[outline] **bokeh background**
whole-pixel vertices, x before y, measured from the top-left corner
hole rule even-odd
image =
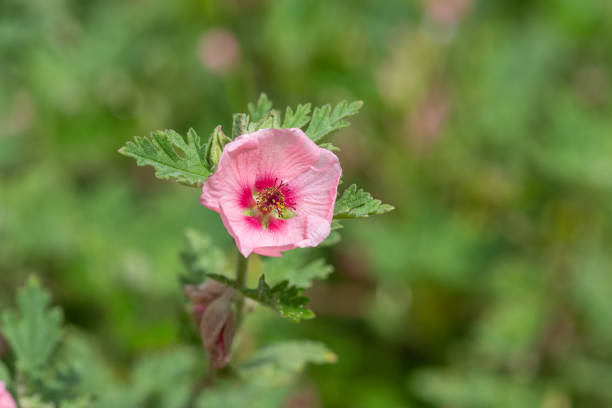
[[[377,219],[347,222],[340,245],[323,251],[336,269],[331,278],[308,291],[318,319],[297,324],[266,313],[256,314],[243,340],[257,345],[287,338],[311,338],[328,344],[339,356],[339,364],[309,369],[287,407],[530,407],[555,408],[612,406],[612,3],[607,0],[176,0],[3,0],[0,4],[0,308],[12,305],[15,290],[32,273],[38,273],[64,311],[68,324],[95,343],[111,371],[120,377],[139,355],[197,341],[189,322],[177,277],[183,271],[178,254],[186,227],[206,232],[228,249],[231,243],[217,215],[199,206],[197,190],[154,179],[151,168],[140,168],[116,151],[127,139],[164,127],[184,133],[190,126],[206,137],[218,123],[229,130],[232,113],[241,111],[263,91],[280,107],[311,101],[316,105],[358,99],[365,101],[363,111],[331,139],[339,146],[345,182],[355,182],[398,209]]]

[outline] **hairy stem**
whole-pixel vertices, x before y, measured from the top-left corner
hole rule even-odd
[[[238,289],[244,289],[246,280],[248,265],[248,258],[246,258],[238,251],[237,256],[238,258],[236,268],[236,282]],[[241,323],[243,315],[244,303],[244,296],[240,294],[240,298],[237,302],[237,317],[236,321],[237,323],[236,327],[238,328]]]

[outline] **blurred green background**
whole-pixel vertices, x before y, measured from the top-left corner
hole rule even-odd
[[[116,151],[127,140],[160,128],[172,128],[184,134],[190,126],[206,137],[218,123],[229,130],[232,113],[241,111],[263,91],[280,107],[311,101],[316,105],[360,98],[366,104],[351,126],[335,135],[346,183],[355,182],[398,209],[389,216],[347,223],[340,246],[325,250],[336,272],[308,292],[318,319],[296,324],[266,312],[254,316],[242,342],[256,345],[286,338],[311,338],[328,344],[339,356],[339,364],[310,368],[286,407],[530,407],[555,408],[612,406],[612,25],[612,3],[608,0],[176,0],[3,0],[0,4],[0,308],[12,305],[15,289],[32,273],[39,274],[74,328],[95,340],[113,371],[121,374],[137,356],[197,340],[190,325],[177,277],[183,270],[177,253],[183,245],[183,231],[190,227],[209,233],[220,246],[232,244],[216,214],[198,205],[198,190],[156,180],[150,168],[140,168]]]

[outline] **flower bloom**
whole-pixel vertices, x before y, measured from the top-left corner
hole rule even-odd
[[[17,406],[11,395],[9,393],[5,388],[5,384],[4,383],[0,381],[0,408],[17,408]]]
[[[226,228],[235,241],[240,252],[246,257],[253,252],[264,256],[281,256],[281,252],[299,247],[316,246],[329,235],[341,169],[338,158],[331,152],[318,146],[299,128],[289,129],[264,129],[248,134],[244,134],[225,146],[215,174],[206,180],[200,200],[201,205],[219,213]]]

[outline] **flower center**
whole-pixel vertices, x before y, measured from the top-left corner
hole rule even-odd
[[[255,193],[255,200],[258,210],[265,215],[275,212],[279,218],[283,216],[283,213],[287,207],[284,194],[281,189],[287,185],[280,182],[280,184],[264,188],[264,189]]]
[[[251,222],[258,221],[264,229],[280,225],[274,220],[285,220],[296,216],[295,208],[291,191],[286,183],[275,180],[273,184],[267,183],[268,187],[258,186],[251,192],[252,200],[248,206],[243,212],[246,216],[251,217]]]

